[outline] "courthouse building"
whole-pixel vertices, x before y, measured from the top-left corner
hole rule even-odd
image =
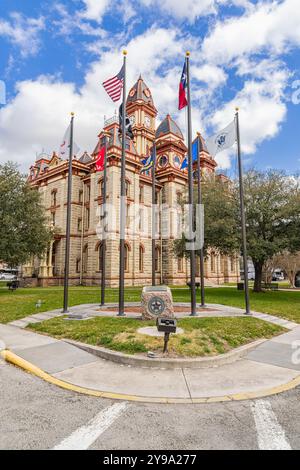
[[[180,168],[187,151],[181,130],[169,114],[157,127],[157,112],[151,92],[140,76],[134,86],[130,89],[127,100],[127,113],[130,119],[134,135],[134,141],[128,139],[126,143],[126,212],[125,273],[125,283],[129,286],[151,284],[152,275],[151,226],[152,176],[151,171],[141,172],[143,166],[141,162],[147,155],[155,140],[157,151],[156,180],[156,202],[157,206],[155,264],[157,282],[172,285],[186,284],[189,277],[189,262],[184,258],[177,258],[173,252],[173,239],[179,236],[176,231],[178,215],[182,209],[181,200],[185,198],[187,190],[187,171]],[[105,120],[103,131],[99,133],[97,145],[91,154],[85,153],[72,160],[72,201],[70,264],[70,284],[99,285],[101,277],[101,254],[104,225],[106,236],[106,278],[108,286],[117,286],[119,274],[119,226],[121,151],[118,116]],[[33,259],[21,269],[26,283],[40,285],[59,285],[63,284],[66,222],[68,171],[68,161],[60,159],[54,152],[52,158],[42,154],[30,169],[29,183],[40,191],[44,206],[54,231],[53,241],[44,257],[39,260]],[[207,285],[239,280],[239,260],[237,256],[229,257],[210,251],[205,261],[205,276]],[[109,135],[107,155],[107,218],[101,217],[103,205],[103,172],[96,172],[96,157],[103,143],[104,135]],[[207,150],[201,137],[200,153],[202,176],[215,174],[217,164]],[[197,273],[199,277],[199,264],[197,260]]]

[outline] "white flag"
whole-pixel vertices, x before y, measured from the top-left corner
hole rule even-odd
[[[236,133],[236,124],[235,119],[225,128],[219,132],[215,135],[206,140],[206,145],[209,152],[213,157],[218,153],[226,149],[231,147],[235,143],[237,138]]]
[[[62,142],[60,146],[59,153],[60,158],[64,159],[69,157],[70,137],[71,128],[71,124],[70,124],[67,129],[64,135]],[[75,142],[74,140],[73,143],[73,156],[77,154],[78,153],[80,149]]]

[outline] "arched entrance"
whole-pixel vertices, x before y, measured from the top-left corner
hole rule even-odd
[[[300,271],[298,271],[295,277],[295,287],[300,288]]]

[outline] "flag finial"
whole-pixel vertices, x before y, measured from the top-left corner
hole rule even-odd
[[[127,50],[124,49],[123,51],[123,55],[126,56],[127,54]]]
[[[236,112],[240,111],[239,110],[239,107],[235,107]]]
[[[75,113],[73,112],[71,112],[71,116],[74,117]]]
[[[190,55],[190,51],[186,51],[186,57],[189,57]]]
[[[197,136],[200,137],[201,136],[200,132],[197,132]]]

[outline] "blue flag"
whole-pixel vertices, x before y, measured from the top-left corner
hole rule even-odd
[[[142,167],[141,172],[148,171],[153,165],[153,152],[151,152],[151,154],[140,162],[143,164],[143,169]]]
[[[194,141],[192,145],[192,162],[193,162],[197,161],[198,155],[198,150],[199,138],[197,137]],[[182,170],[188,167],[188,156],[186,156],[183,161],[181,165],[181,170]]]

